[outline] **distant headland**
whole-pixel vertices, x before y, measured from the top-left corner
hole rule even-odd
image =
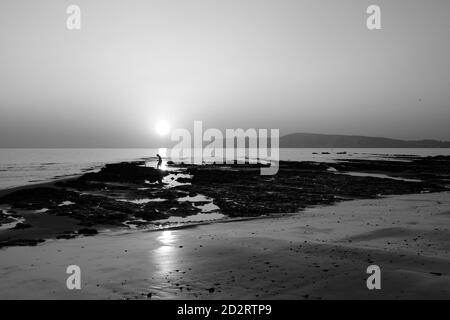
[[[450,141],[428,140],[417,140],[411,141],[387,138],[350,135],[337,135],[323,134],[301,133],[295,133],[286,135],[280,137],[280,147],[283,148],[450,148]]]

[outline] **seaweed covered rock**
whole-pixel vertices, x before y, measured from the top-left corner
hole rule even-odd
[[[86,173],[78,179],[81,181],[89,181],[112,182],[143,184],[147,181],[151,183],[161,181],[169,172],[157,169],[143,166],[143,163],[139,162],[133,162],[129,163],[123,162],[124,163],[110,164],[105,165],[99,172],[93,173]]]
[[[14,230],[18,230],[30,228],[33,227],[29,224],[23,223],[18,223],[12,228],[10,229]]]
[[[95,229],[83,228],[78,230],[78,234],[87,236],[94,235],[98,234],[98,231]]]
[[[196,207],[195,207],[189,202],[181,202],[174,200],[166,200],[168,201],[155,202],[151,202],[145,205],[140,211],[135,214],[136,217],[149,221],[157,220],[166,219],[172,216],[184,217],[197,214],[202,210]]]
[[[43,239],[13,239],[11,240],[0,241],[0,248],[12,246],[35,246],[41,243],[46,241]]]
[[[4,224],[7,224],[15,221],[15,219],[11,216],[7,214],[6,214],[2,211],[0,211],[0,226]]]
[[[57,188],[47,187],[39,187],[35,188],[31,188],[14,191],[0,198],[0,204],[10,204],[14,208],[26,209],[31,210],[46,208],[56,206],[64,201],[76,201],[79,197],[78,193]]]

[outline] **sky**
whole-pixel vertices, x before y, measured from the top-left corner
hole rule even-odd
[[[305,0],[43,0],[37,1],[1,0],[0,8],[0,147],[155,147],[164,139],[155,134],[155,126],[163,120],[173,128],[193,129],[194,120],[202,120],[204,128],[278,128],[282,134],[301,132],[378,136],[405,139],[430,139],[450,140],[450,40],[450,2],[446,0],[421,1],[413,0]],[[382,29],[369,31],[366,26],[367,7],[372,4],[380,5]],[[81,30],[66,29],[67,7],[73,3],[81,8]]]

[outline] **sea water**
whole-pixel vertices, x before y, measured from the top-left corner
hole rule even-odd
[[[123,161],[144,160],[148,161],[149,165],[156,165],[156,154],[166,155],[168,150],[162,149],[4,149],[0,149],[0,190],[20,186],[45,182],[77,175],[85,172],[99,170],[104,164]],[[387,159],[393,155],[414,155],[423,156],[450,155],[450,149],[406,149],[352,148],[316,149],[310,148],[280,149],[280,160],[303,161],[333,162],[337,159]]]

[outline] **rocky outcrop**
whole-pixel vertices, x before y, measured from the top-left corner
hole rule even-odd
[[[395,159],[389,161],[371,160],[352,160],[340,161],[331,165],[327,163],[280,161],[278,174],[271,176],[261,176],[259,165],[178,165],[179,170],[184,175],[173,174],[173,180],[182,181],[183,185],[169,185],[171,179],[165,179],[163,184],[151,182],[161,182],[168,172],[146,167],[140,162],[108,164],[98,172],[84,174],[80,178],[58,183],[53,187],[32,187],[10,193],[0,198],[0,204],[7,204],[13,208],[33,211],[46,208],[46,212],[36,214],[61,216],[75,219],[78,224],[71,229],[52,236],[62,239],[68,239],[82,235],[95,235],[99,226],[124,226],[130,222],[135,225],[147,225],[173,216],[187,217],[201,212],[200,206],[212,202],[199,202],[181,201],[181,197],[202,195],[212,199],[213,204],[219,207],[219,212],[230,217],[254,217],[268,215],[274,216],[298,212],[305,207],[332,203],[352,199],[377,197],[383,195],[445,191],[449,183],[450,169],[450,157],[432,157],[428,158],[408,158],[407,161]],[[422,180],[417,182],[371,177],[352,176],[343,174],[348,171],[373,172]],[[40,240],[24,240],[27,226],[26,220],[17,225],[15,229],[21,229],[21,239],[0,242],[0,246],[17,245],[36,245]],[[0,215],[0,223],[11,221],[10,216],[4,213]],[[134,201],[137,199],[146,199],[142,202]],[[18,232],[13,229],[7,232]]]
[[[123,162],[125,163],[112,164],[108,164],[97,173],[86,173],[78,180],[83,181],[117,182],[128,183],[142,184],[147,181],[151,183],[156,182],[160,182],[164,176],[168,175],[169,172],[149,167],[145,167],[143,162],[135,162],[129,163]]]

